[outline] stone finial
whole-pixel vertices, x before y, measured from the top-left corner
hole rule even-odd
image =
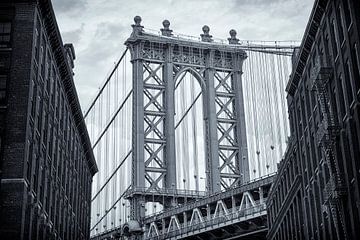
[[[162,22],[164,29],[169,29],[170,24],[169,20],[165,20]]]
[[[214,41],[212,39],[212,35],[209,34],[210,28],[206,25],[204,25],[202,29],[203,30],[203,34],[199,35],[201,36],[202,41],[206,42],[210,42]]]
[[[230,34],[230,38],[228,38],[229,44],[239,44],[239,39],[236,38],[237,32],[233,29],[231,29],[229,33]]]
[[[162,23],[164,28],[161,29],[162,35],[167,36],[171,36],[172,34],[172,30],[169,28],[170,24],[169,20],[164,20]]]
[[[140,16],[135,16],[134,19],[135,24],[133,24],[131,25],[133,29],[133,33],[137,34],[143,31],[143,25],[142,27],[141,22],[142,20]]]
[[[135,25],[140,26],[140,24],[142,20],[140,16],[135,16],[134,19]]]
[[[204,34],[209,35],[210,28],[208,27],[210,26],[204,25],[202,29],[204,33]]]

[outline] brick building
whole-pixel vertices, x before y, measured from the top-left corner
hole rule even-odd
[[[50,0],[1,0],[0,5],[0,143],[1,147],[0,164],[1,175],[0,196],[0,239],[89,239],[91,190],[92,176],[97,172],[97,168],[75,88],[72,69],[75,53],[71,44],[63,45]]]
[[[287,87],[289,115],[291,134],[287,151],[285,157],[278,166],[278,175],[268,198],[268,218],[269,226],[268,239],[360,239],[360,154],[359,150],[360,134],[360,69],[360,1],[354,0],[316,0],[300,48],[294,53],[293,70]]]

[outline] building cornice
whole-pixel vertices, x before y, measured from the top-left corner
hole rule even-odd
[[[310,17],[310,19],[307,25],[297,58],[294,65],[293,64],[293,69],[288,83],[286,87],[286,91],[287,91],[289,95],[294,96],[295,93],[304,71],[306,66],[307,60],[311,52],[312,47],[314,43],[321,21],[325,12],[325,9],[327,4],[327,0],[316,0],[313,7]]]
[[[71,68],[68,63],[66,59],[66,55],[61,36],[59,31],[54,12],[52,5],[50,0],[37,0],[38,4],[41,16],[42,16],[50,43],[59,71],[64,88],[67,99],[70,106],[71,112],[81,140],[81,142],[85,152],[85,156],[87,160],[88,166],[92,175],[94,175],[98,170],[96,162],[94,157],[90,140],[84,119],[81,109],[78,97],[75,86]]]

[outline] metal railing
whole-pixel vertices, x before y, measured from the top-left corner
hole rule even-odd
[[[125,197],[126,196],[133,194],[153,195],[158,195],[175,196],[198,197],[203,197],[207,196],[207,192],[205,191],[190,190],[182,189],[167,189],[163,188],[159,190],[146,188],[141,188],[137,187],[135,188],[131,188],[125,193]]]
[[[214,197],[229,191],[240,188],[244,186],[249,185],[255,182],[271,177],[276,175],[278,173],[274,172],[263,176],[260,176],[262,177],[252,179],[246,182],[245,182],[239,186],[233,187],[234,188],[223,189],[222,191],[211,194],[206,195],[206,198]],[[179,208],[183,207],[183,205],[179,205],[168,209],[164,209],[158,212],[153,213],[146,216],[145,218],[155,218],[158,216],[159,216],[164,213],[172,211]],[[197,199],[193,199],[195,200],[191,200],[186,203],[187,205],[192,204],[198,201]]]
[[[235,48],[240,48],[263,49],[291,49],[291,50],[300,45],[299,41],[292,40],[284,41],[271,41],[249,40],[239,40],[239,44],[229,44],[228,40],[217,38],[212,38],[212,42],[206,42],[202,41],[201,37],[198,37],[184,34],[175,32],[173,32],[171,36],[162,35],[161,31],[147,28],[144,28],[144,33],[155,36],[163,38],[174,39],[185,41],[200,42],[205,44],[229,46]]]
[[[184,223],[180,224],[180,229],[173,230],[167,231],[169,229],[163,229],[163,232],[157,236],[145,236],[145,239],[166,239],[177,236],[190,233],[196,231],[206,228],[212,227],[213,228],[217,226],[220,227],[220,224],[223,224],[227,222],[234,222],[232,221],[237,220],[241,221],[244,217],[243,221],[244,220],[255,217],[255,215],[267,210],[266,209],[266,203],[265,205],[266,198],[263,203],[256,201],[256,206],[255,206],[238,211],[238,207],[228,209],[228,214],[220,215],[216,217],[214,213],[209,216],[204,217],[202,222],[198,221],[195,223]]]

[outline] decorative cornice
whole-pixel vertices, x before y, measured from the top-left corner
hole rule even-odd
[[[66,59],[66,54],[58,26],[56,20],[53,8],[50,0],[38,0],[38,4],[41,16],[42,16],[49,40],[59,71],[66,95],[72,114],[76,126],[80,137],[90,171],[93,176],[98,170],[94,155],[93,154],[91,143],[83,116],[80,105],[73,79],[71,67]]]
[[[230,53],[235,53],[239,54],[242,58],[246,58],[247,56],[246,52],[242,49],[236,44],[218,44],[214,42],[197,41],[186,39],[179,38],[174,36],[156,35],[151,33],[143,32],[137,32],[137,34],[133,34],[125,41],[125,45],[129,45],[138,42],[144,42],[148,41],[152,43],[167,45],[167,44],[188,47],[198,48],[204,50],[217,50],[221,52]]]
[[[315,41],[315,39],[327,5],[327,0],[316,0],[313,7],[310,17],[310,19],[307,25],[298,54],[297,58],[293,65],[293,70],[290,77],[289,81],[286,87],[286,91],[287,91],[289,95],[294,96],[296,90],[305,70],[308,57],[310,56],[312,47]]]

